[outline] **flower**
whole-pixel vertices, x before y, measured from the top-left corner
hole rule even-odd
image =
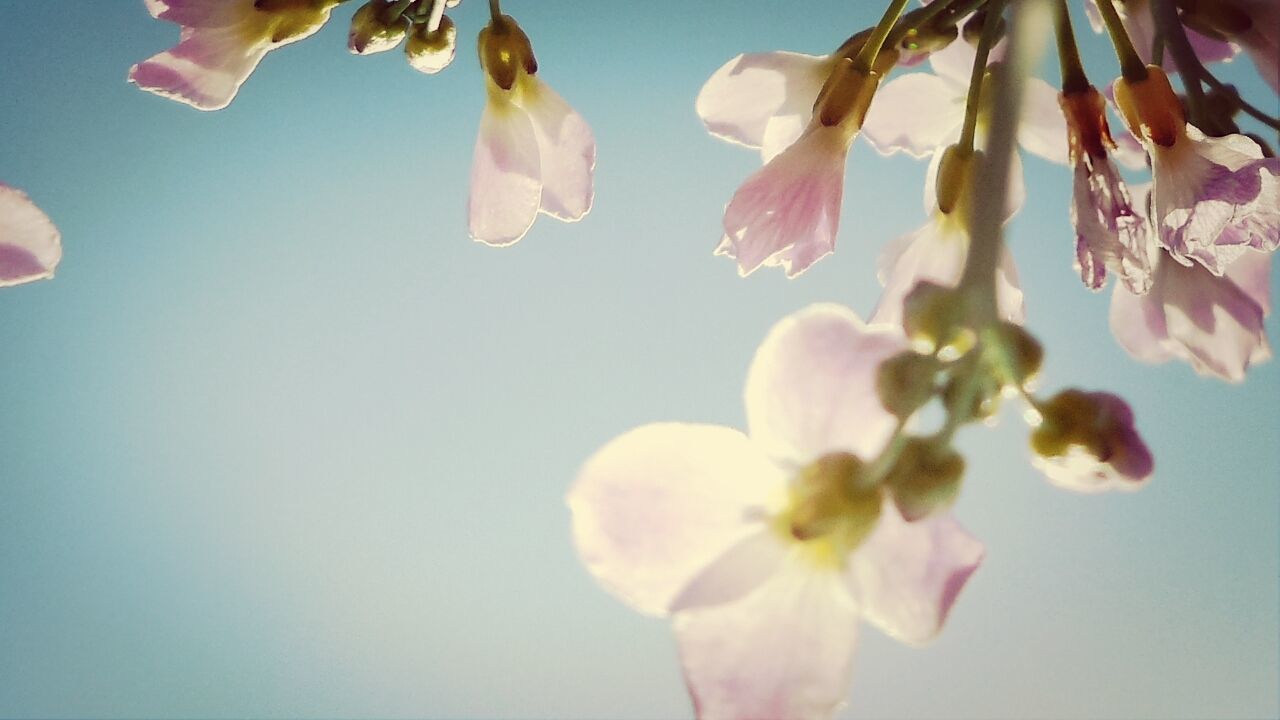
[[[857,488],[862,458],[874,457],[891,437],[896,421],[878,402],[875,389],[876,366],[906,346],[900,331],[863,324],[850,310],[834,305],[814,305],[778,323],[761,346],[749,372],[745,395],[749,434],[720,426],[668,423],[646,425],[612,440],[587,462],[569,494],[576,543],[586,567],[608,589],[641,613],[672,617],[685,676],[700,719],[822,719],[834,713],[847,692],[858,618],[863,617],[897,639],[920,644],[938,633],[961,589],[982,558],[984,548],[944,511],[908,524],[882,488]]]
[[[269,51],[311,36],[325,24],[338,0],[145,0],[152,17],[181,25],[182,29],[179,45],[131,67],[128,79],[142,89],[208,111],[223,109],[234,99],[240,87]]]
[[[1157,29],[1152,13],[1151,0],[1126,0],[1114,4],[1122,23],[1140,58],[1146,63],[1152,62]],[[1192,47],[1200,61],[1205,64],[1231,60],[1238,52],[1238,47],[1225,40],[1208,36],[1188,27],[1186,33]],[[1105,32],[1105,24],[1095,0],[1088,0],[1085,5],[1086,13],[1095,32],[1100,33]],[[1163,70],[1177,72],[1177,64],[1170,52],[1164,52]],[[1267,3],[1273,0],[1262,0]]]
[[[1109,393],[1069,389],[1036,406],[1040,421],[1031,435],[1031,445],[1036,454],[1032,462],[1044,472],[1052,484],[1074,491],[1092,493],[1114,490],[1137,490],[1149,480],[1154,468],[1152,455],[1135,429],[1132,411],[1122,399]]]
[[[884,288],[871,320],[876,323],[903,324],[903,303],[908,295],[920,282],[929,282],[945,287],[956,287],[961,279],[970,244],[967,204],[971,202],[972,175],[976,170],[975,156],[956,162],[947,161],[948,149],[940,148],[935,151],[925,182],[924,205],[928,219],[923,226],[894,240],[883,249],[878,260],[878,277]],[[1006,245],[1002,245],[1000,263],[997,269],[997,301],[1001,319],[1021,324],[1025,317],[1025,309],[1014,260]],[[1010,193],[1006,207],[1006,222],[1018,212],[1024,201],[1021,164],[1015,153],[1011,166]],[[939,203],[939,194],[946,196]]]
[[[54,271],[61,259],[62,252],[59,232],[47,215],[42,211],[20,190],[0,183],[0,287],[7,287],[53,277]]]
[[[959,138],[964,120],[968,89],[976,52],[967,42],[958,41],[930,55],[929,62],[935,73],[922,72],[905,74],[885,84],[868,112],[863,130],[868,141],[882,154],[889,155],[900,151],[917,158],[929,157],[938,148],[952,144]],[[1023,148],[1054,163],[1066,164],[1068,157],[1065,122],[1057,100],[1058,92],[1041,78],[1027,78],[1025,98],[1017,137]],[[996,62],[1002,54],[998,46],[991,54],[991,62]],[[985,107],[979,116],[979,122],[985,122]]]
[[[1118,273],[1129,288],[1136,294],[1145,293],[1149,287],[1154,247],[1148,221],[1135,211],[1128,189],[1110,158],[1110,153],[1117,148],[1107,125],[1104,98],[1090,85],[1086,90],[1078,92],[1062,92],[1060,102],[1068,121],[1070,152],[1074,175],[1071,220],[1077,234],[1076,251],[1076,266],[1085,285],[1093,290],[1100,290],[1105,283],[1108,267]]]
[[[536,75],[538,68],[527,36],[510,16],[502,15],[480,32],[479,47],[488,93],[473,156],[469,205],[469,231],[474,240],[495,246],[506,246],[521,240],[540,212],[566,222],[578,221],[588,213],[593,201],[593,174],[597,151],[592,131],[583,118]]]
[[[726,207],[723,222],[724,235],[715,253],[735,258],[744,277],[763,265],[783,267],[788,277],[794,277],[833,251],[838,228],[847,154],[880,79],[878,73],[857,71],[852,60],[841,58],[825,82],[806,127],[799,139],[776,155],[742,184]]]
[[[1147,79],[1137,82],[1118,79],[1115,86],[1116,102],[1130,131],[1142,141],[1151,159],[1153,173],[1152,218],[1161,245],[1183,264],[1198,261],[1218,276],[1249,248],[1269,252],[1280,246],[1280,159],[1264,158],[1259,144],[1241,134],[1207,138],[1199,129],[1185,121],[1180,103],[1161,69],[1149,65]]]

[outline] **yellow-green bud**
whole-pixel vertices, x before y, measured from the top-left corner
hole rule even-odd
[[[980,377],[971,379],[968,375],[954,375],[943,390],[943,404],[950,418],[957,423],[967,423],[973,421],[984,420],[995,415],[1000,408],[1001,398],[999,383],[982,368],[975,366],[969,371],[985,373]],[[971,382],[977,384],[975,388],[966,387]]]
[[[939,27],[929,26],[922,28],[913,28],[905,34],[899,44],[900,50],[916,53],[930,53],[939,51],[950,45],[958,36],[959,30],[953,23]]]
[[[348,48],[351,53],[361,55],[373,54],[394,49],[403,41],[407,33],[408,22],[403,16],[388,23],[387,17],[392,4],[391,0],[371,0],[356,11],[352,18],[348,39]]]
[[[906,351],[882,362],[877,372],[877,391],[882,404],[889,412],[903,419],[909,417],[932,398],[935,392],[935,382],[940,365],[936,358],[911,351]]]
[[[976,341],[976,335],[965,323],[966,312],[964,298],[959,291],[922,280],[909,292],[904,300],[904,329],[908,337],[919,351],[927,353],[937,353],[941,359],[948,361],[957,359],[972,349]]]
[[[954,449],[931,438],[911,438],[888,474],[885,482],[899,511],[908,522],[920,520],[952,505],[958,496],[965,467],[965,461]]]
[[[529,39],[514,19],[507,15],[502,15],[492,20],[480,33],[478,40],[478,50],[482,67],[497,86],[504,90],[511,90],[521,73],[532,75],[537,73],[537,62]]]
[[[1002,369],[1012,376],[1004,379],[1009,383],[1024,388],[1040,371],[1044,355],[1043,347],[1027,330],[1018,324],[1002,321],[995,326],[992,330],[1001,346],[1007,365]]]
[[[407,61],[414,69],[427,74],[437,74],[451,63],[456,53],[456,26],[448,16],[442,16],[439,27],[434,31],[429,31],[425,24],[415,25],[406,45],[405,49]]]

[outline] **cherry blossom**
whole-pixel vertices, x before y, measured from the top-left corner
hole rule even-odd
[[[234,98],[241,86],[268,52],[313,35],[325,24],[338,0],[146,0],[146,6],[153,17],[178,24],[182,28],[179,45],[131,67],[128,79],[144,90],[208,111],[225,108]]]
[[[512,17],[502,15],[481,32],[479,43],[481,60],[486,76],[487,98],[474,151],[469,202],[469,232],[475,240],[493,246],[508,246],[522,239],[540,212],[567,222],[581,220],[590,210],[594,198],[593,177],[597,149],[591,129],[580,115],[536,75],[538,68],[528,38]]]
[[[745,396],[749,434],[721,426],[669,423],[642,426],[611,441],[587,462],[567,498],[573,514],[575,540],[586,566],[605,587],[641,613],[672,617],[684,673],[700,719],[803,719],[832,717],[847,693],[858,620],[862,617],[902,642],[921,643],[937,634],[964,584],[983,558],[983,547],[944,511],[908,524],[881,488],[858,489],[853,482],[864,458],[874,458],[892,434],[896,421],[879,403],[874,386],[877,365],[906,346],[900,330],[864,325],[848,308],[817,304],[779,322],[759,349],[748,376]]]
[[[60,234],[48,216],[35,205],[24,192],[0,182],[0,287],[9,287],[52,277],[62,255]]]

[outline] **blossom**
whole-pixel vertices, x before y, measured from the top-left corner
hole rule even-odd
[[[1154,468],[1153,456],[1135,429],[1133,413],[1125,401],[1113,394],[1068,389],[1037,405],[1039,421],[1030,438],[1035,455],[1032,462],[1044,472],[1052,484],[1074,491],[1092,493],[1114,490],[1137,490],[1149,480]]]
[[[1264,157],[1259,144],[1245,136],[1206,137],[1199,129],[1185,121],[1180,104],[1165,75],[1160,69],[1150,65],[1148,77],[1140,83],[1119,79],[1115,87],[1116,102],[1131,132],[1142,141],[1151,159],[1153,175],[1152,218],[1160,243],[1181,263],[1199,262],[1219,276],[1229,264],[1249,249],[1272,251],[1280,244],[1280,159]]]
[[[853,482],[864,458],[874,457],[891,437],[896,421],[878,402],[874,387],[876,366],[905,347],[903,335],[890,327],[865,326],[850,310],[834,305],[814,305],[778,323],[761,346],[749,371],[745,396],[749,434],[721,426],[669,423],[642,426],[611,441],[587,462],[569,494],[576,543],[586,567],[608,589],[641,613],[672,617],[684,673],[700,719],[790,719],[831,717],[847,692],[858,618],[864,618],[897,639],[916,644],[938,633],[961,589],[982,558],[983,547],[944,511],[909,524],[880,487],[858,489]]]
[[[901,151],[917,158],[929,157],[936,149],[953,143],[959,138],[964,120],[969,84],[976,53],[967,42],[958,41],[930,55],[929,62],[934,72],[907,73],[884,84],[868,112],[863,130],[868,141],[880,152],[887,155]],[[1044,80],[1032,77],[1027,79],[1024,102],[1018,127],[1018,141],[1023,148],[1054,163],[1066,164],[1068,157],[1065,122],[1057,100],[1058,92]],[[991,54],[993,63],[1002,54],[997,50]],[[985,106],[978,120],[985,123]]]
[[[797,275],[833,251],[838,229],[847,155],[880,78],[876,72],[865,73],[854,68],[853,60],[841,59],[825,82],[802,135],[746,180],[727,205],[723,221],[724,234],[715,254],[736,258],[741,275],[747,275],[762,266],[782,266],[789,278]]]
[[[872,322],[902,325],[904,299],[918,283],[929,282],[945,287],[957,287],[962,276],[970,245],[967,205],[971,202],[972,175],[976,164],[971,161],[947,171],[942,169],[947,150],[940,148],[935,151],[925,182],[924,203],[927,220],[921,227],[896,239],[884,247],[878,260],[878,278],[885,287],[872,317]],[[1025,307],[1015,264],[1007,245],[1002,244],[1000,261],[997,270],[997,301],[1000,318],[1020,324],[1025,318]],[[1021,164],[1014,154],[1005,215],[1006,222],[1017,213],[1024,201]],[[953,175],[945,182],[956,191],[955,199],[939,203],[939,177],[944,174]]]
[[[1114,4],[1123,26],[1140,58],[1146,63],[1152,63],[1157,30],[1151,7],[1151,0],[1126,0]],[[1231,60],[1240,49],[1229,41],[1209,36],[1185,27],[1187,38],[1201,63],[1211,63]],[[1085,7],[1090,23],[1096,33],[1105,32],[1105,24],[1095,0],[1087,0]],[[1165,51],[1162,68],[1167,71],[1178,71],[1177,64],[1171,53]],[[1262,0],[1269,3],[1274,0]]]
[[[584,119],[536,75],[538,68],[527,36],[509,15],[496,19],[480,33],[479,46],[482,65],[486,75],[487,98],[474,151],[469,202],[469,231],[474,240],[495,246],[512,245],[524,236],[540,211],[563,221],[578,221],[589,212],[594,198],[593,177],[596,155],[594,135]]]
[[[1149,224],[1134,208],[1128,189],[1109,155],[1117,146],[1111,136],[1105,114],[1105,102],[1099,92],[1091,86],[1082,92],[1062,92],[1060,101],[1068,121],[1071,161],[1073,168],[1073,198],[1071,208],[1071,220],[1076,232],[1076,266],[1086,286],[1094,290],[1102,289],[1108,268],[1117,272],[1132,291],[1141,295],[1149,288],[1154,245],[1150,237]]]
[[[201,110],[216,110],[226,107],[234,98],[240,87],[269,51],[311,36],[325,24],[338,0],[145,0],[152,17],[180,25],[182,29],[179,45],[131,67],[128,79],[143,90],[184,103]]]
[[[48,216],[35,205],[22,191],[0,183],[0,287],[7,287],[53,277],[54,271],[61,259],[61,245],[59,232]]]

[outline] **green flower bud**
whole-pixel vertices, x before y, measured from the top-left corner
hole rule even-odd
[[[935,392],[935,381],[941,365],[934,357],[910,351],[906,351],[884,361],[877,370],[877,392],[884,407],[899,418],[907,418],[931,399]]]
[[[940,360],[949,361],[957,359],[972,349],[976,342],[976,335],[966,324],[966,314],[964,296],[955,289],[927,282],[919,282],[904,299],[904,330],[919,352],[937,353]]]
[[[1040,371],[1044,355],[1043,347],[1026,329],[1019,325],[1005,321],[996,325],[993,331],[1003,350],[1007,365],[1003,369],[1012,376],[1004,379],[1010,383],[1024,388]]]
[[[899,511],[909,523],[922,519],[951,506],[958,496],[965,467],[964,460],[954,449],[931,438],[911,438],[886,478],[886,484]]]
[[[528,37],[512,17],[502,14],[481,31],[478,40],[478,50],[482,67],[497,86],[504,90],[512,89],[521,72],[532,75],[537,73],[537,63]]]
[[[392,0],[372,0],[356,11],[352,18],[348,39],[348,48],[351,53],[361,55],[373,54],[390,50],[398,46],[406,37],[408,24],[406,19],[399,17],[392,21],[388,21]]]
[[[434,31],[429,31],[426,24],[415,25],[405,46],[406,57],[410,65],[415,69],[426,74],[437,74],[451,63],[456,53],[456,26],[448,16],[442,16],[439,27]]]

